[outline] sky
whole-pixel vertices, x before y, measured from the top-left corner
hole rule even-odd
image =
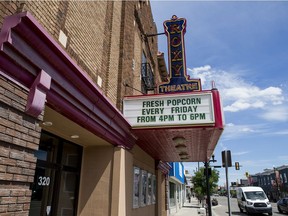
[[[254,174],[283,165],[288,165],[288,1],[178,1],[150,0],[154,20],[157,26],[158,33],[164,32],[163,21],[171,19],[172,15],[176,15],[187,20],[185,39],[187,73],[192,78],[201,78],[202,90],[211,89],[211,82],[214,80],[222,98],[225,122],[224,131],[218,142],[214,152],[216,162],[210,165],[222,165],[221,151],[230,150],[232,155],[232,163],[239,162],[241,167],[237,171],[234,167],[229,168],[228,173],[229,182],[235,182],[246,178],[244,173]],[[166,35],[159,35],[158,40],[159,51],[165,52],[167,66],[167,39]],[[184,163],[185,169],[192,173],[197,169],[198,163]],[[219,168],[220,174],[219,185],[224,185],[226,181],[225,168]],[[204,166],[201,161],[199,165]]]

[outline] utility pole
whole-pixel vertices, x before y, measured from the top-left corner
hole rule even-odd
[[[225,167],[226,179],[227,199],[228,197],[228,210],[229,216],[231,216],[230,201],[230,191],[228,177],[228,167],[231,167],[232,165],[231,154],[230,150],[222,151],[222,166]]]
[[[229,216],[231,216],[230,201],[230,191],[228,177],[228,165],[226,162],[225,166],[226,180],[227,193],[228,203],[228,210]],[[227,157],[227,154],[226,155]]]
[[[206,180],[207,196],[207,201],[206,199],[208,211],[208,216],[212,216],[211,202],[210,193],[209,175],[209,162],[205,162],[204,164],[205,166],[206,176]]]

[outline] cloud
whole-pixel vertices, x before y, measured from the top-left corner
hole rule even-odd
[[[264,113],[258,116],[260,117],[260,118],[271,121],[281,121],[283,122],[288,121],[288,108],[283,106],[282,107],[276,106],[278,107],[271,107],[268,109],[266,109]]]
[[[225,140],[230,140],[242,138],[247,138],[250,136],[254,136],[258,134],[266,134],[268,130],[266,126],[267,125],[262,124],[238,125],[236,125],[232,123],[229,123],[225,125],[225,128],[222,139]]]
[[[195,173],[198,169],[198,163],[194,162],[183,162],[184,168],[186,170],[188,170],[189,174],[194,174],[194,171]],[[202,167],[202,162],[201,165]],[[200,168],[200,163],[199,166]]]
[[[222,137],[221,136],[222,141],[232,140],[243,139],[247,139],[251,137],[262,136],[260,137],[275,136],[286,136],[288,135],[288,131],[286,128],[282,130],[276,128],[276,130],[274,125],[261,123],[263,124],[241,124],[237,125],[232,123],[226,123],[224,131]],[[219,145],[222,150],[226,150],[227,149],[221,141]]]
[[[249,168],[254,167],[271,167],[271,165],[274,160],[272,159],[269,159],[265,160],[246,160],[240,163],[244,166],[243,167]],[[252,172],[251,174],[253,174]]]
[[[224,111],[237,112],[243,110],[252,109],[263,108],[265,107],[265,103],[262,101],[258,100],[254,102],[249,102],[248,100],[236,99],[235,99],[236,101],[230,105],[224,107],[223,109]]]
[[[241,151],[243,152],[238,152],[234,153],[233,151],[232,155],[234,156],[238,156],[243,155],[250,153],[249,151]]]
[[[221,150],[222,148],[222,152],[223,151],[227,150],[227,147],[223,144],[225,143],[221,142],[219,143]]]
[[[211,89],[211,85],[212,81],[215,81],[216,86],[220,92],[224,103],[224,111],[229,112],[237,112],[246,110],[257,109],[265,110],[274,106],[280,106],[285,102],[285,98],[283,94],[282,89],[279,87],[270,86],[266,88],[261,88],[244,80],[240,75],[240,73],[246,73],[243,71],[234,71],[232,72],[215,69],[208,65],[203,66],[187,70],[190,77],[196,78],[200,78],[204,89]],[[265,112],[261,117],[267,120],[283,120],[283,111],[282,114],[282,119],[277,115],[273,118],[274,112],[265,111]],[[284,119],[288,118],[287,117],[287,112],[284,112]]]
[[[271,134],[280,135],[288,135],[288,130],[281,130],[283,131],[279,131],[271,133]]]
[[[283,156],[278,156],[278,159],[281,161],[288,161],[288,155],[281,155]]]

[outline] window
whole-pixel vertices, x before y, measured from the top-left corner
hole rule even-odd
[[[145,94],[147,94],[148,91],[150,91],[154,90],[155,85],[154,80],[154,75],[150,65],[147,61],[145,53],[143,51],[142,56],[141,73],[141,91]]]
[[[141,172],[141,185],[140,190],[141,188],[140,193],[140,206],[146,206],[147,204],[147,171],[143,170]]]
[[[169,191],[170,197],[169,195],[170,201],[170,206],[175,206],[176,204],[175,194],[176,186],[174,183],[170,182],[169,183]]]
[[[146,206],[147,205],[155,204],[156,202],[156,191],[157,185],[156,180],[156,176],[150,173],[145,170],[143,170],[138,167],[134,166],[133,187],[133,208],[137,208]]]
[[[245,192],[246,198],[249,199],[255,200],[258,199],[262,200],[267,198],[264,192],[262,191],[253,191],[249,192]]]
[[[133,208],[137,208],[139,207],[140,193],[140,168],[136,167],[134,167],[134,179],[133,196]]]
[[[178,203],[180,203],[180,195],[179,197],[180,193],[180,185],[177,185],[177,191],[176,192]]]
[[[147,203],[148,205],[152,204],[152,174],[150,173],[148,173],[148,186],[147,190],[148,188],[147,197]]]
[[[155,204],[156,202],[156,187],[157,189],[156,181],[156,177],[154,174],[152,177],[152,187],[153,185],[152,190],[152,204]]]

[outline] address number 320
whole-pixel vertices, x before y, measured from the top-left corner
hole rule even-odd
[[[45,186],[49,186],[50,182],[50,177],[43,176],[39,176],[38,179],[38,185]]]

